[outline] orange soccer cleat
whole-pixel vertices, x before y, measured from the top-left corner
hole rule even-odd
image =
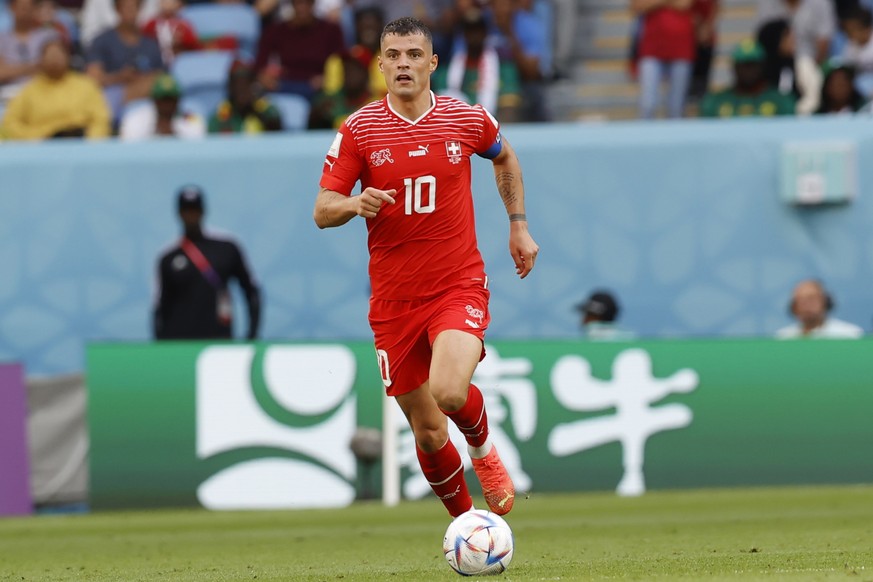
[[[483,459],[472,458],[472,463],[482,488],[484,497],[491,511],[498,515],[506,515],[512,508],[515,495],[514,485],[493,444],[490,451]]]

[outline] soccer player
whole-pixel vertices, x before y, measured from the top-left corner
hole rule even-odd
[[[524,279],[533,269],[539,248],[527,230],[521,167],[512,148],[500,135],[498,123],[482,106],[471,106],[449,97],[437,97],[430,89],[430,76],[437,67],[430,30],[415,18],[401,18],[388,23],[382,32],[379,65],[388,87],[388,96],[357,111],[342,124],[327,154],[314,211],[315,223],[321,228],[341,226],[357,216],[367,219],[372,294],[369,316],[382,378],[387,393],[398,401],[414,433],[418,459],[426,479],[453,517],[473,508],[460,455],[448,437],[446,416],[465,434],[474,467],[490,510],[501,515],[511,510],[516,490],[489,437],[486,411],[480,390],[469,382],[484,353],[483,338],[490,320],[488,280],[477,244],[473,212],[470,157],[475,154],[492,160],[498,189],[509,216],[509,249],[519,276]],[[359,195],[350,195],[359,179],[363,188]]]

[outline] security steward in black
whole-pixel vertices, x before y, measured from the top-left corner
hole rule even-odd
[[[160,257],[158,265],[158,296],[154,314],[154,337],[159,340],[204,339],[231,339],[233,311],[228,284],[231,279],[236,279],[244,294],[248,307],[248,339],[256,339],[259,329],[261,306],[259,289],[249,270],[241,248],[234,241],[205,234],[202,228],[204,212],[204,193],[198,186],[190,185],[182,188],[178,195],[178,211],[184,230],[181,241]]]

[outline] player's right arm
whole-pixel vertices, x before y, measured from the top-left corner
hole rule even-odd
[[[335,227],[343,225],[356,216],[361,216],[365,218],[372,218],[376,216],[383,204],[395,204],[396,190],[380,190],[370,187],[366,188],[359,196],[347,196],[338,192],[322,187],[317,195],[314,213],[314,220],[319,228]]]

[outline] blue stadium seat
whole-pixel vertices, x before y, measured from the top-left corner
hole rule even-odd
[[[308,124],[310,109],[310,104],[308,100],[301,96],[292,94],[270,93],[267,96],[270,101],[280,112],[282,119],[283,130],[288,131],[296,131],[305,130]]]
[[[181,53],[174,59],[171,69],[171,73],[181,87],[183,94],[188,95],[190,90],[225,88],[229,71],[235,55],[232,51],[195,51]]]
[[[195,102],[200,105],[199,109],[208,117],[226,95],[226,88],[228,73],[234,58],[234,53],[230,51],[196,51],[182,53],[176,57],[171,68],[171,73],[179,84],[184,98]]]
[[[189,21],[193,26],[199,38],[207,39],[225,36],[232,36],[238,40],[241,54],[252,59],[260,34],[260,18],[255,9],[246,4],[210,4],[188,5],[181,10],[181,16]]]
[[[199,116],[208,122],[208,120],[214,111],[217,105],[210,108],[209,104],[195,97],[185,96],[180,101],[179,106],[179,110],[185,113],[192,114]]]

